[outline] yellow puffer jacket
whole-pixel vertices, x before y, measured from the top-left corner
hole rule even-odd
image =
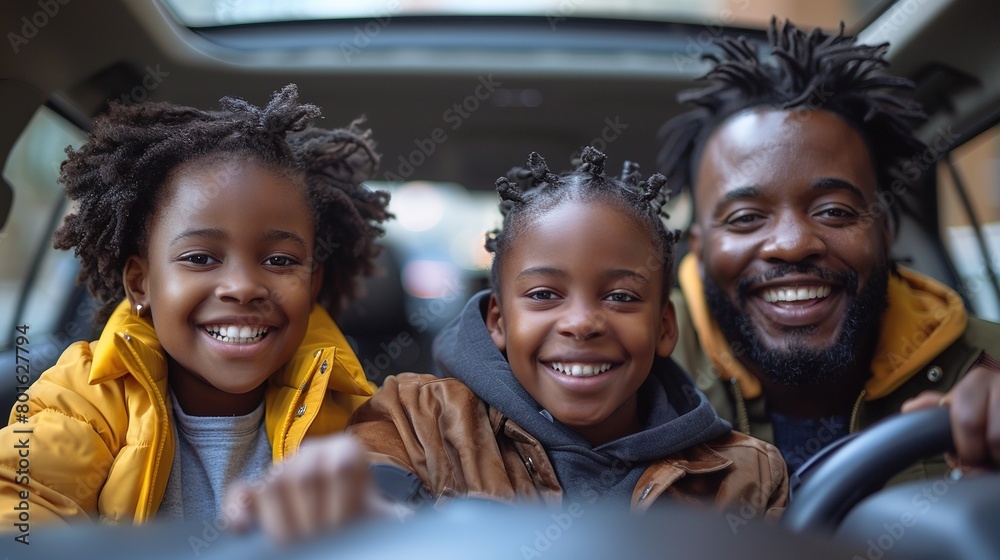
[[[167,406],[167,362],[150,321],[130,315],[126,301],[110,317],[98,342],[75,342],[27,391],[28,414],[22,419],[12,410],[8,426],[0,430],[0,521],[5,532],[21,531],[52,522],[100,520],[105,523],[143,523],[155,517],[164,494],[174,453],[171,407]],[[343,430],[352,412],[374,393],[354,353],[336,324],[321,306],[314,307],[305,339],[288,364],[268,380],[265,396],[265,423],[275,462],[297,451],[304,437]],[[17,526],[29,519],[29,527]]]

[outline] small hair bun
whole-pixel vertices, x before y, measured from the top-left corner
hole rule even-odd
[[[560,181],[560,177],[551,172],[544,158],[536,152],[530,152],[527,162],[527,169],[529,170],[532,180],[532,186],[536,186],[544,183],[555,184]]]
[[[632,186],[638,187],[641,179],[641,174],[639,170],[639,166],[637,163],[630,161],[624,161],[622,172],[620,178],[625,183]]]
[[[604,153],[591,146],[587,146],[582,150],[580,158],[581,163],[577,170],[581,172],[589,173],[595,176],[602,176],[605,171],[605,164],[607,157]]]
[[[502,200],[507,200],[522,204],[524,201],[522,194],[516,185],[507,177],[500,177],[495,181],[496,188]]]
[[[644,200],[648,202],[652,208],[655,214],[665,217],[670,217],[663,210],[663,206],[670,200],[671,194],[669,189],[664,188],[667,184],[667,178],[663,175],[659,173],[655,173],[638,185],[642,190]]]

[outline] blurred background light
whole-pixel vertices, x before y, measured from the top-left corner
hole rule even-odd
[[[403,267],[401,277],[403,288],[408,295],[423,299],[432,299],[448,297],[454,297],[457,290],[464,291],[464,284],[461,272],[453,263],[444,261],[424,260],[416,260],[406,263]]]
[[[400,226],[410,231],[419,232],[430,230],[440,223],[444,212],[445,202],[440,192],[429,184],[420,182],[405,183],[392,197],[391,207]]]

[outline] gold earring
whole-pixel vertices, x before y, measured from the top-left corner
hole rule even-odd
[[[137,317],[142,317],[144,306],[141,304],[136,304],[134,310],[134,315]]]

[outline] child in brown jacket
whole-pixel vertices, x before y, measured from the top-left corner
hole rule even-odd
[[[666,230],[661,219],[664,178],[658,174],[640,182],[635,165],[627,164],[621,180],[604,175],[605,155],[588,147],[576,172],[561,176],[551,173],[538,153],[497,183],[505,224],[487,238],[487,247],[494,255],[490,289],[475,295],[435,342],[435,356],[448,378],[408,373],[391,377],[369,402],[355,412],[348,431],[365,446],[375,484],[367,486],[365,469],[349,457],[359,449],[341,440],[314,447],[265,487],[242,495],[270,531],[284,538],[302,532],[303,510],[323,520],[338,521],[375,506],[373,486],[397,504],[436,503],[458,497],[483,498],[507,503],[540,502],[574,512],[595,502],[643,511],[661,498],[734,507],[752,504],[759,513],[780,511],[787,501],[786,467],[775,447],[735,432],[718,416],[690,379],[669,357],[678,337],[675,316],[669,299],[676,235]],[[287,490],[340,476],[340,495]],[[322,524],[313,519],[304,524],[311,528]]]

